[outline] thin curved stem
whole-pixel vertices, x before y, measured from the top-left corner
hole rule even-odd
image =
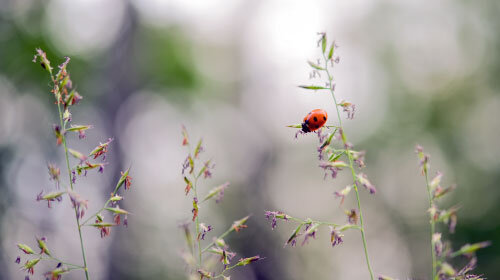
[[[431,279],[436,279],[437,275],[437,268],[436,253],[434,249],[434,245],[433,238],[435,231],[435,222],[433,217],[431,217],[431,221],[430,236],[431,240],[430,244],[431,244],[432,265],[432,270]],[[433,207],[433,199],[428,177],[428,173],[427,166],[425,163],[423,167],[424,172],[426,185],[428,194],[429,203],[429,207]]]
[[[199,237],[200,236],[200,232],[199,213],[198,214],[195,219],[196,227],[196,236],[198,251],[198,256],[199,266],[201,269],[202,265],[202,256],[201,241]],[[198,176],[195,176],[194,185],[193,189],[194,191],[195,198],[198,199],[197,190],[197,186]]]
[[[362,238],[364,250],[365,257],[368,270],[370,274],[370,278],[373,280],[374,278],[373,272],[371,267],[368,253],[366,237],[365,236],[363,214],[362,215],[361,203],[357,183],[357,179],[356,174],[354,168],[352,155],[349,151],[349,148],[347,144],[347,137],[345,136],[339,109],[335,94],[332,85],[333,78],[330,74],[328,68],[328,60],[323,52],[323,56],[325,63],[325,71],[328,77],[329,85],[329,90],[332,96],[334,101],[338,119],[340,131],[344,143],[346,154],[349,160],[349,167],[351,171],[353,180],[353,186],[356,194],[357,204],[359,214],[360,222],[360,230]]]
[[[45,257],[41,254],[36,254],[41,257],[39,258],[42,260],[52,260],[65,265],[74,267],[76,269],[84,269],[84,267],[79,265],[77,265],[70,263],[65,262],[59,259],[52,256],[49,256]]]

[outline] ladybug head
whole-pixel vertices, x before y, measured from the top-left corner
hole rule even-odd
[[[308,121],[306,121],[302,123],[302,131],[305,133],[311,132],[311,130],[310,130],[308,125]]]

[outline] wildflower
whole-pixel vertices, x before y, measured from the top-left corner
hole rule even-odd
[[[223,184],[210,190],[209,192],[202,201],[205,201],[215,196],[216,198],[216,203],[218,203],[221,201],[222,201],[224,194],[224,190],[229,186],[229,182],[227,182]]]
[[[239,232],[241,229],[246,228],[249,226],[245,225],[246,221],[248,220],[250,216],[247,216],[243,218],[234,222],[232,226],[233,229],[237,232]]]
[[[71,105],[75,105],[79,103],[83,98],[79,93],[74,90],[73,90],[66,96],[65,100],[65,104],[66,106]]]
[[[121,223],[121,219],[120,214],[115,214],[113,220],[116,225],[120,225]]]
[[[80,160],[80,163],[82,163],[86,161],[87,159],[87,157],[78,151],[68,148],[68,152],[75,158]]]
[[[211,273],[202,269],[198,269],[198,271],[197,271],[200,275],[200,280],[203,280],[205,278],[209,279],[213,278],[213,273]]]
[[[376,189],[374,185],[368,180],[366,175],[363,173],[361,173],[357,175],[357,179],[360,184],[364,186],[368,191],[369,189],[370,194],[374,194],[376,193]]]
[[[65,110],[63,114],[63,120],[66,124],[67,123],[71,122],[72,118],[72,115],[68,109],[65,109]],[[67,129],[66,131],[68,131]]]
[[[43,237],[39,239],[37,237],[37,242],[39,247],[41,250],[40,254],[45,254],[50,256],[51,254],[45,242],[47,241],[46,237]]]
[[[57,140],[57,145],[61,145],[63,140],[63,134],[61,132],[61,127],[58,125],[54,124],[53,126],[53,130]]]
[[[51,204],[49,204],[53,201],[58,201],[58,202],[62,201],[62,196],[65,192],[66,191],[51,192],[45,195],[43,195],[43,189],[37,196],[36,200],[38,201],[42,200],[46,200],[48,205],[48,208],[51,208]]]
[[[441,186],[437,186],[433,193],[433,198],[436,199],[443,197],[443,196],[452,191],[456,188],[456,185],[451,185],[450,187],[442,188]]]
[[[236,253],[229,251],[224,250],[226,249],[222,249],[222,255],[220,260],[224,265],[224,269],[230,264],[230,260],[236,255]]]
[[[330,226],[331,236],[331,241],[332,247],[337,246],[335,245],[340,245],[343,241],[342,239],[343,235],[337,230],[334,227]]]
[[[200,172],[200,174],[203,173],[204,178],[211,178],[212,176],[212,171],[215,167],[215,164],[210,165],[210,160],[208,160],[208,161],[204,163],[204,166]]]
[[[182,125],[182,134],[183,136],[182,145],[185,146],[189,144],[189,139],[187,131],[184,125]]]
[[[111,228],[109,227],[102,227],[100,233],[101,231],[101,238],[103,238],[110,235]]]
[[[125,184],[125,189],[129,189],[131,186],[132,177],[129,176],[129,172],[130,168],[128,168],[128,169],[123,172],[122,170],[121,172],[121,176],[118,182],[112,195],[117,193],[121,186]]]
[[[113,141],[113,138],[108,138],[108,141],[104,143],[100,143],[90,154],[90,156],[94,156],[94,159],[99,158],[97,157],[102,156],[102,160],[105,160],[106,154],[108,152],[108,148],[109,144]]]
[[[116,225],[120,225],[121,221],[121,216],[119,215],[123,215],[126,217],[129,213],[129,212],[123,209],[122,209],[117,205],[118,206],[111,208],[112,207],[103,208],[106,210],[112,213],[114,217],[113,220],[115,224]]]
[[[49,279],[49,276],[51,280],[58,280],[62,279],[62,274],[63,274],[69,271],[68,269],[64,268],[59,268],[59,267],[51,271],[45,273],[44,276],[48,278],[46,279]]]
[[[430,168],[430,155],[426,154],[423,153],[423,147],[419,145],[417,145],[415,150],[418,155],[419,159],[420,157],[420,162],[419,164],[421,168],[421,174],[424,175]]]
[[[34,268],[36,265],[41,259],[42,258],[38,258],[36,259],[28,260],[23,267],[28,273],[33,275],[34,273]]]
[[[229,264],[230,260],[236,255],[236,253],[229,251],[224,248],[213,247],[208,251],[211,253],[222,256],[221,257],[220,260],[225,266]]]
[[[71,125],[71,127],[67,129],[67,131],[71,131],[76,132],[78,133],[79,139],[84,139],[86,136],[85,131],[93,127],[92,125]]]
[[[121,173],[122,177],[126,178],[124,180],[124,186],[125,190],[126,190],[130,189],[131,185],[132,177],[128,175],[128,169],[126,173],[126,175],[122,170]]]
[[[256,256],[251,257],[247,258],[244,258],[240,259],[236,266],[244,266],[250,264],[250,263],[262,260],[263,258],[258,255]]]
[[[349,211],[345,210],[346,216],[347,214],[349,224],[357,224],[358,218],[357,212],[356,209],[352,209]]]
[[[53,69],[50,65],[50,61],[47,59],[46,54],[45,52],[38,48],[36,50],[36,54],[34,55],[33,62],[36,63],[38,59],[39,59],[41,66],[45,69],[51,73],[52,69]]]
[[[438,171],[436,174],[436,175],[431,181],[429,184],[429,187],[432,193],[433,192],[437,189],[436,188],[440,187],[440,185],[441,179],[443,175],[442,173]]]
[[[115,225],[116,224],[111,223],[107,223],[103,222],[102,218],[99,214],[96,218],[95,223],[91,225],[99,229],[101,238],[105,238],[105,237],[110,235],[111,229],[111,227]]]
[[[16,260],[15,261],[16,264],[20,264],[21,260],[20,256],[17,256]]]
[[[50,179],[55,181],[56,183],[56,187],[59,188],[59,187],[60,169],[54,165],[49,163],[48,165],[48,169],[50,177]]]
[[[194,151],[194,157],[197,158],[198,158],[199,154],[204,151],[204,149],[202,145],[202,139],[200,139]]]
[[[19,243],[18,245],[17,243],[18,248],[26,254],[34,254],[34,251],[27,245]]]
[[[190,164],[189,163],[189,155],[184,161],[182,165],[182,172],[183,176],[185,172],[186,171]]]
[[[198,235],[198,240],[204,240],[206,234],[213,229],[211,225],[207,225],[203,223],[200,223],[199,226],[201,230],[201,231]]]
[[[88,207],[88,200],[83,199],[80,195],[70,190],[68,193],[70,197],[71,202],[73,206],[73,208],[75,208],[77,212],[77,218],[79,219],[83,217],[85,213],[85,211]]]
[[[303,224],[301,223],[294,231],[287,241],[286,241],[284,246],[290,244],[291,247],[295,247],[296,245],[297,239],[301,234],[299,233],[301,228],[302,228]]]
[[[340,102],[342,103],[337,104],[343,108],[343,111],[347,113],[347,119],[351,119],[351,121],[354,117],[355,111],[355,104],[353,104],[344,100]],[[336,63],[338,63],[337,61]]]
[[[325,139],[330,135],[321,133],[323,132],[323,128],[321,128],[316,131],[318,138],[319,142],[322,143],[325,141]]]
[[[365,167],[365,162],[364,164],[365,156],[366,151],[358,151],[360,152],[352,151],[348,151],[351,153],[352,157],[352,158],[357,165],[361,168]]]
[[[316,233],[318,228],[320,224],[316,223],[312,224],[308,224],[304,233],[304,238],[302,244],[301,244],[302,246],[307,243],[308,240],[311,236],[314,240],[316,237]]]
[[[453,255],[461,255],[470,256],[478,250],[484,248],[485,248],[491,245],[491,241],[485,241],[481,242],[472,244],[466,244],[461,247],[459,251],[453,253]]]
[[[198,215],[199,208],[198,207],[198,200],[195,196],[193,199],[193,207],[192,212],[193,214],[192,221],[195,221]]]
[[[441,256],[441,255],[443,251],[443,244],[441,240],[441,233],[434,233],[432,236],[432,242],[434,249],[435,252],[437,256]]]
[[[350,186],[347,186],[343,189],[339,191],[335,191],[334,193],[337,197],[341,197],[341,204],[343,203],[345,198],[350,192],[353,186],[352,185],[348,185]]]
[[[323,168],[325,171],[325,180],[326,178],[328,170],[330,173],[331,171],[331,177],[335,179],[339,171],[344,167],[348,167],[348,166],[345,162],[341,161],[322,161],[321,163],[320,161],[319,167]]]
[[[271,225],[272,229],[276,228],[277,224],[277,219],[282,219],[287,221],[289,220],[289,216],[286,214],[280,211],[267,211],[266,210],[265,215],[268,220],[271,219]]]
[[[193,186],[191,181],[186,177],[184,175],[184,181],[186,182],[185,193],[187,195],[188,195],[192,187]]]

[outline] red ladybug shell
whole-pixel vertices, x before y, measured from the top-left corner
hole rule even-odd
[[[307,133],[308,132],[315,131],[323,126],[326,122],[328,117],[326,111],[322,109],[313,109],[304,119],[302,125],[302,131]]]

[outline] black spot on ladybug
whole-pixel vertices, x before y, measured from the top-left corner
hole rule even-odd
[[[315,129],[318,129],[320,127],[317,125],[313,125],[314,130]]]
[[[318,121],[318,120],[316,116],[314,118],[315,123],[316,122]]]
[[[323,120],[326,121],[327,120],[325,116],[323,116]]]

